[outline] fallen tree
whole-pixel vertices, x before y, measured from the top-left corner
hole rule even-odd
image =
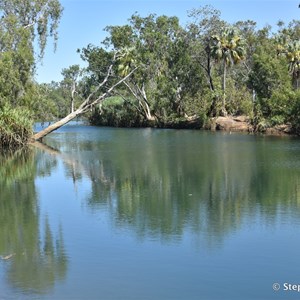
[[[36,141],[40,140],[47,135],[52,132],[56,130],[69,122],[80,115],[81,115],[92,109],[93,107],[103,101],[111,94],[114,89],[122,83],[134,73],[137,68],[134,69],[114,84],[104,92],[98,96],[98,93],[105,85],[109,79],[113,74],[113,69],[115,58],[113,62],[109,67],[106,75],[102,82],[97,85],[93,92],[91,92],[87,98],[83,101],[77,109],[72,112],[62,119],[50,125],[44,129],[37,133],[32,136],[31,140]]]

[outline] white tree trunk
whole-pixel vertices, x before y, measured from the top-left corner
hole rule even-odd
[[[72,112],[62,119],[48,126],[48,127],[33,135],[31,139],[34,141],[41,140],[42,138],[66,124],[78,116],[86,112],[96,105],[105,100],[115,88],[123,82],[134,73],[137,68],[133,70],[126,76],[120,80],[115,84],[109,88],[106,92],[99,96],[94,99],[93,98],[99,90],[107,81],[111,74],[113,65],[111,65],[108,70],[106,77],[86,99],[86,100],[82,102],[78,109]]]

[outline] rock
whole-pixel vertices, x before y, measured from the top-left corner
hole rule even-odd
[[[228,116],[226,117],[218,117],[213,119],[211,129],[214,130],[220,130],[232,132],[253,132],[253,128],[251,124],[248,122],[249,118],[245,116],[231,117],[233,116]]]
[[[249,117],[245,116],[236,116],[238,117],[233,117],[233,120],[239,122],[249,122]]]
[[[283,124],[281,125],[277,125],[273,127],[269,128],[266,129],[265,133],[268,135],[289,135],[293,134],[292,128],[291,125],[287,124]]]
[[[255,129],[250,123],[249,117],[245,116],[235,116],[237,117],[230,116],[225,117],[218,117],[211,120],[210,130],[215,131],[213,130],[218,130],[230,132],[246,132],[250,133],[257,132],[263,133],[267,135],[276,135],[274,136],[290,135],[294,133],[291,125],[287,124],[277,125],[273,127],[264,128],[263,131]]]

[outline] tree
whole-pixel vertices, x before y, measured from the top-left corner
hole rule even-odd
[[[278,45],[278,54],[280,55],[284,55],[286,58],[288,62],[288,70],[289,72],[292,77],[292,81],[295,89],[299,89],[300,69],[300,43],[297,39],[293,41],[289,41],[287,44],[283,45]]]
[[[33,100],[32,94],[34,89],[33,78],[36,61],[35,53],[37,49],[35,49],[36,41],[38,42],[39,54],[40,60],[43,56],[46,44],[49,37],[53,37],[55,46],[57,39],[57,29],[62,12],[62,8],[58,0],[26,0],[22,1],[14,0],[0,0],[0,74],[0,105],[6,102],[10,102],[14,106],[19,106],[24,105],[31,108]]]
[[[105,42],[106,46],[114,49],[123,53],[129,50],[131,54],[125,56],[131,61],[124,61],[124,58],[120,57],[119,71],[127,73],[126,69],[131,65],[140,66],[136,73],[123,82],[130,94],[123,92],[122,96],[131,102],[147,122],[160,122],[167,115],[178,112],[181,113],[182,101],[182,95],[183,86],[180,78],[182,70],[178,66],[178,62],[182,59],[178,54],[179,50],[183,54],[183,45],[187,45],[183,40],[183,29],[179,26],[179,21],[177,17],[158,16],[151,14],[144,18],[135,13],[129,20],[130,24],[122,26],[110,26],[105,29],[110,33]],[[183,41],[180,45],[179,41]]]
[[[61,83],[63,87],[67,90],[67,94],[69,94],[70,100],[70,112],[73,113],[74,111],[75,97],[78,92],[77,89],[79,77],[81,76],[82,72],[79,65],[73,65],[71,66],[63,69],[61,73],[64,77]]]
[[[14,142],[8,143],[12,146],[16,145],[22,145],[28,141],[28,134],[18,134],[27,131],[27,123],[34,118],[34,110],[37,106],[36,103],[39,98],[35,83],[33,77],[37,60],[43,57],[46,44],[49,37],[53,37],[55,46],[57,39],[57,29],[62,12],[62,8],[58,0],[0,0],[0,108],[5,114],[8,119],[13,120],[13,122],[4,123],[2,130],[2,139],[10,141],[13,136]],[[6,144],[1,141],[0,146],[5,148]],[[28,117],[28,109],[30,112],[30,120]],[[20,120],[28,120],[20,124]],[[34,53],[39,52],[38,58]],[[20,116],[15,121],[15,116]]]
[[[52,120],[56,118],[61,118],[65,116],[69,113],[70,109],[69,103],[66,103],[66,92],[63,88],[60,82],[55,82],[53,81],[49,83],[36,84],[35,90],[37,94],[36,98],[37,100],[34,104],[33,109],[35,113],[35,118],[41,122],[48,121]]]
[[[238,63],[244,59],[245,51],[245,46],[244,42],[235,29],[231,27],[226,27],[220,35],[216,35],[212,36],[212,44],[211,49],[213,57],[218,61],[223,61],[223,73],[222,86],[223,94],[222,109],[221,113],[225,116],[227,115],[226,106],[226,83],[227,67]]]
[[[190,54],[195,64],[200,65],[205,74],[208,85],[210,98],[210,102],[207,114],[214,117],[217,113],[217,102],[218,98],[217,93],[217,89],[215,85],[215,76],[213,67],[214,65],[214,60],[211,45],[213,36],[221,34],[221,29],[228,24],[220,18],[221,12],[210,5],[207,5],[198,9],[194,9],[189,12],[189,17],[192,18],[192,22],[188,26],[189,41],[190,47],[188,48],[191,54]]]
[[[282,56],[278,56],[277,48],[278,40],[274,38],[269,37],[270,28],[265,27],[257,32],[257,39],[259,44],[254,51],[252,65],[247,84],[250,89],[254,91],[256,96],[254,104],[254,124],[257,126],[262,123],[264,128],[270,124],[281,123],[278,121],[287,119],[282,116],[288,113],[289,100],[288,102],[289,95],[292,89],[290,76],[286,64],[286,59]]]
[[[1,25],[5,27],[8,32],[12,33],[13,26],[16,28],[22,28],[24,31],[29,33],[29,37],[31,44],[37,36],[40,49],[40,57],[43,57],[46,44],[49,36],[54,38],[55,44],[58,38],[58,31],[57,31],[60,18],[63,10],[58,0],[21,0],[23,1],[15,0],[0,0],[0,11],[2,15]]]
[[[121,76],[125,76],[128,75],[128,74],[132,68],[132,67],[136,65],[136,60],[135,58],[137,54],[134,47],[121,47],[119,51],[118,52],[118,60],[119,62],[118,67],[118,71]]]
[[[113,68],[116,60],[116,56],[115,54],[107,71],[106,75],[103,80],[93,87],[91,92],[79,106],[78,108],[69,114],[65,117],[32,136],[32,140],[36,141],[41,139],[45,136],[64,125],[78,116],[90,110],[98,104],[105,100],[112,92],[112,91],[134,73],[136,69],[134,69],[126,76],[122,78],[113,84],[109,88],[106,83],[112,78],[114,74],[114,70]],[[100,91],[105,88],[104,92]]]

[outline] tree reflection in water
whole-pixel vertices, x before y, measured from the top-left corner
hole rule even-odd
[[[55,165],[57,161],[49,156],[45,156],[38,152],[36,157],[34,151],[29,149],[25,149],[12,153],[1,153],[0,158],[0,245],[1,264],[5,265],[7,278],[10,284],[15,288],[32,293],[44,293],[53,287],[55,282],[64,278],[66,274],[68,262],[64,247],[63,234],[62,228],[59,228],[57,234],[54,234],[46,217],[40,215],[39,210],[38,197],[34,181],[36,176],[44,176],[51,173],[51,170]]]
[[[299,145],[295,142],[296,150],[285,146],[293,144],[293,140],[270,139],[266,143],[263,138],[238,135],[214,135],[207,133],[147,129],[128,131],[120,129],[112,131],[109,137],[95,135],[93,139],[74,134],[66,139],[50,140],[54,147],[64,149],[66,174],[77,174],[78,181],[82,176],[90,178],[92,187],[87,202],[92,210],[107,209],[115,225],[121,228],[127,227],[134,231],[139,238],[151,237],[165,241],[180,240],[186,230],[202,238],[210,247],[221,243],[225,236],[241,227],[244,221],[251,223],[259,217],[261,222],[276,223],[282,214],[286,213],[287,218],[298,217],[300,171],[298,167],[300,163]],[[77,164],[69,164],[73,160]]]

